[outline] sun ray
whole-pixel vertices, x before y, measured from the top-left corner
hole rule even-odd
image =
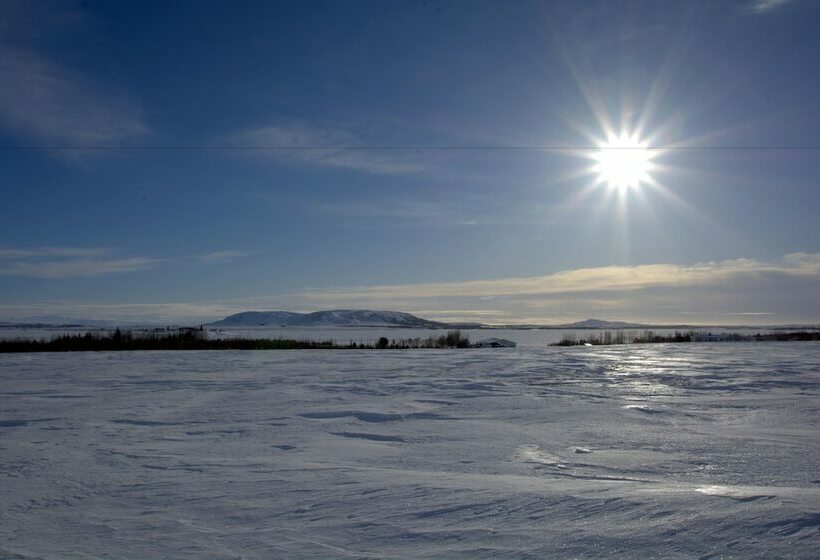
[[[568,129],[575,133],[575,141],[551,151],[568,157],[581,158],[587,165],[578,165],[578,172],[564,176],[563,181],[576,181],[581,174],[586,178],[547,214],[559,216],[569,213],[583,213],[590,223],[604,228],[613,245],[612,257],[629,258],[630,235],[647,228],[662,237],[670,233],[659,218],[670,211],[688,225],[727,246],[738,247],[747,245],[732,228],[693,203],[700,192],[689,192],[711,184],[718,186],[737,177],[717,177],[691,162],[713,157],[713,148],[737,150],[732,143],[739,133],[766,128],[772,117],[756,118],[696,135],[691,133],[689,121],[703,110],[697,98],[688,102],[678,99],[673,111],[666,105],[677,71],[684,64],[693,37],[689,32],[690,26],[683,22],[673,38],[644,94],[637,93],[624,75],[612,82],[597,79],[587,66],[586,60],[556,25],[550,25],[557,49],[570,75],[577,94],[574,105],[558,114]],[[778,113],[777,120],[805,113],[804,107],[786,114]],[[751,185],[757,178],[743,177]],[[690,11],[689,17],[698,17],[697,11]]]

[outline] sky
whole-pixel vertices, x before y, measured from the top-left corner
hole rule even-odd
[[[820,71],[820,3],[809,0],[675,1],[295,1],[196,1],[0,0],[0,322],[63,318],[143,322],[199,323],[244,310],[383,309],[405,311],[435,320],[553,324],[595,318],[671,324],[820,324]],[[601,154],[642,153],[641,179],[619,186],[601,169]],[[612,141],[629,137],[630,149],[615,152]]]

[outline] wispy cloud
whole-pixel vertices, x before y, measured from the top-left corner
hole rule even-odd
[[[301,202],[306,212],[321,215],[342,218],[351,218],[357,227],[366,227],[373,224],[380,228],[473,226],[481,224],[494,223],[500,219],[498,215],[489,216],[469,208],[469,203],[456,204],[443,200],[434,201],[424,200],[412,200],[388,197],[370,200],[329,201],[319,200],[302,200]]]
[[[126,93],[103,83],[98,83],[77,70],[57,63],[46,50],[38,47],[45,35],[57,32],[57,28],[76,25],[77,18],[65,13],[71,9],[66,3],[35,2],[29,3],[10,2],[0,29],[0,124],[35,142],[56,145],[114,145],[141,136],[147,132],[138,104]]]
[[[559,323],[594,316],[604,318],[668,323],[691,322],[727,323],[758,318],[771,322],[802,321],[814,322],[820,320],[820,254],[794,253],[774,263],[751,259],[738,259],[689,265],[663,264],[594,267],[563,271],[543,276],[459,282],[307,289],[297,293],[260,299],[253,303],[264,308],[276,308],[309,310],[345,307],[398,309],[413,312],[425,312],[428,317],[449,320],[472,320],[481,315],[490,323]],[[455,311],[475,308],[479,313]],[[756,316],[763,312],[772,314]]]
[[[0,247],[0,259],[23,258],[50,257],[96,257],[111,252],[111,248],[99,247],[48,247],[26,248],[4,248]]]
[[[59,279],[96,276],[140,271],[152,268],[158,264],[159,260],[142,256],[117,257],[112,249],[100,248],[53,247],[44,247],[40,248],[0,248],[0,276],[17,276],[46,279]]]
[[[217,251],[204,254],[198,256],[199,260],[206,263],[219,263],[232,261],[244,257],[248,255],[248,253],[244,251],[234,250],[224,250],[222,251]]]
[[[547,295],[586,292],[635,290],[658,287],[706,285],[723,281],[731,281],[734,277],[771,274],[820,276],[820,255],[799,253],[786,256],[781,264],[766,263],[751,259],[738,259],[716,262],[708,262],[687,266],[671,264],[656,264],[632,266],[610,266],[563,271],[544,276],[446,283],[382,286],[353,289],[326,290],[322,293],[344,297],[367,293],[370,297],[389,298],[400,295],[404,297],[457,296],[498,296]]]
[[[130,303],[96,302],[64,300],[54,300],[20,304],[0,304],[0,321],[15,322],[40,321],[44,319],[49,322],[51,317],[68,318],[72,320],[98,320],[109,321],[123,325],[144,324],[196,324],[216,320],[238,311],[236,306],[214,303]]]
[[[231,145],[256,148],[259,154],[280,161],[301,165],[316,165],[354,170],[377,175],[395,175],[416,173],[427,169],[425,165],[405,152],[375,149],[373,145],[365,143],[358,135],[344,129],[316,127],[302,123],[295,124],[264,126],[245,130],[232,135],[229,139]]]
[[[543,206],[536,203],[524,202],[505,193],[453,192],[444,187],[428,186],[423,190],[415,190],[410,197],[407,192],[398,194],[387,189],[368,197],[350,197],[343,200],[331,200],[308,193],[256,192],[255,196],[262,200],[274,202],[279,207],[287,207],[293,211],[310,215],[334,217],[336,226],[348,228],[411,228],[540,225],[558,222],[544,216]],[[562,214],[561,218],[565,223],[571,219]]]
[[[749,11],[754,14],[762,14],[782,7],[797,0],[752,0],[748,7]]]
[[[105,247],[0,247],[0,275],[58,279],[62,278],[87,277],[121,273],[135,272],[153,268],[160,263],[160,259],[143,256],[119,256],[116,249]],[[209,264],[226,263],[248,256],[248,252],[237,250],[222,250],[202,254],[181,256],[171,260],[196,261]]]
[[[89,302],[64,302],[0,305],[0,321],[33,315],[60,315],[133,322],[206,322],[240,311],[274,309],[301,311],[340,308],[363,308],[407,311],[427,318],[448,321],[478,321],[493,324],[509,323],[552,324],[570,322],[590,317],[668,324],[749,324],[820,323],[820,254],[795,253],[773,262],[750,259],[737,259],[688,265],[664,264],[595,267],[563,271],[538,277],[343,288],[307,288],[293,293],[200,303],[124,304]]]
[[[122,94],[109,91],[94,85],[72,70],[60,67],[37,53],[21,49],[0,48],[0,82],[3,86],[0,90],[0,122],[28,137],[44,142],[62,145],[111,145],[137,137],[147,132],[135,103]]]
[[[49,279],[62,279],[76,277],[87,277],[118,273],[123,273],[139,271],[151,268],[156,264],[156,260],[143,257],[132,257],[120,259],[77,259],[54,261],[41,261],[37,262],[17,261],[0,264],[0,275],[10,275]]]

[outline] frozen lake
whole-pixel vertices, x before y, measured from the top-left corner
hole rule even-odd
[[[144,352],[0,355],[0,558],[359,558],[703,558],[820,558],[820,343],[802,343],[739,343],[557,348],[525,345],[505,350]]]

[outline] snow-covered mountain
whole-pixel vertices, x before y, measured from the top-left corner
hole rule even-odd
[[[254,327],[258,326],[275,327],[310,327],[315,326],[338,327],[395,327],[418,328],[481,328],[482,324],[476,323],[453,324],[431,321],[408,313],[395,311],[353,310],[328,310],[309,313],[300,313],[284,311],[248,311],[234,314],[208,325],[216,327]],[[579,322],[550,327],[554,328],[581,329],[598,329],[641,328],[645,326],[635,323],[594,319],[587,319]]]
[[[213,326],[287,326],[292,324],[304,314],[284,311],[247,311],[232,315],[209,324]]]
[[[270,327],[285,326],[342,326],[346,327],[355,326],[428,328],[435,328],[448,326],[445,324],[423,319],[408,313],[392,311],[350,310],[330,310],[310,313],[299,313],[283,311],[251,311],[235,314],[210,324],[210,326],[225,327],[235,327],[266,326]]]
[[[392,311],[346,310],[317,311],[306,315],[299,322],[304,325],[353,326],[391,326],[414,327],[433,327],[444,326],[443,324],[423,319],[408,313]]]

